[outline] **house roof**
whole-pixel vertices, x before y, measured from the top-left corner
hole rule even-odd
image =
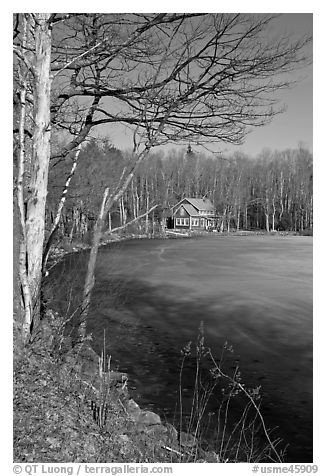
[[[191,204],[185,203],[183,204],[181,204],[180,207],[181,209],[181,206],[187,211],[190,216],[197,216],[198,214],[198,210],[195,209]]]
[[[193,207],[197,210],[215,210],[213,205],[211,201],[210,200],[205,198],[206,199],[191,198],[185,197],[177,203],[173,208],[174,209],[179,205],[181,204],[186,205],[186,204],[182,202],[186,201]],[[197,213],[198,212],[194,213],[197,214]]]
[[[199,210],[214,210],[214,207],[211,201],[208,199],[188,198],[186,197],[185,199],[194,207]]]
[[[191,204],[187,203],[179,203],[177,207],[176,205],[173,209],[172,216],[174,216],[180,208],[184,208],[189,215],[192,216],[199,216],[198,210],[195,209]]]

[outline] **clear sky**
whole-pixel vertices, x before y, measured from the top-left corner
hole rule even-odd
[[[301,142],[312,151],[313,143],[313,72],[312,65],[299,72],[302,79],[293,89],[279,92],[277,96],[286,107],[286,112],[275,117],[271,124],[256,129],[247,137],[243,146],[236,148],[242,150],[247,153],[252,154],[259,153],[263,147],[274,149],[294,148]],[[302,35],[313,34],[313,14],[307,14],[289,13],[280,18],[280,31],[287,33],[291,37],[296,38]],[[312,54],[312,44],[309,52]],[[230,150],[235,150],[231,146]]]
[[[296,86],[289,90],[285,91],[280,91],[275,95],[286,108],[286,112],[280,115],[274,117],[272,123],[262,127],[256,128],[247,136],[242,146],[234,146],[227,144],[214,145],[212,149],[231,153],[236,150],[241,151],[250,155],[257,155],[263,148],[277,149],[296,148],[301,142],[312,151],[313,141],[313,83],[312,64],[296,74],[296,78],[300,74],[301,81]],[[313,15],[308,13],[285,13],[275,22],[273,27],[269,33],[270,35],[277,36],[284,33],[294,40],[304,35],[311,35],[313,31]],[[115,146],[121,149],[132,148],[131,133],[123,126],[110,126],[108,133],[110,139]],[[312,56],[312,44],[309,51]]]

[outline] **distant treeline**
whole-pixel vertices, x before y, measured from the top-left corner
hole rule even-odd
[[[313,155],[303,147],[281,151],[265,150],[254,159],[239,152],[227,157],[219,156],[210,156],[193,151],[188,146],[188,150],[151,153],[138,169],[130,185],[124,195],[107,216],[107,228],[112,229],[124,225],[157,205],[154,212],[130,226],[135,232],[150,233],[155,229],[160,229],[165,222],[171,207],[183,197],[209,197],[215,205],[218,215],[218,228],[221,232],[234,230],[299,231],[312,230],[313,220]],[[81,151],[75,173],[71,181],[64,210],[60,224],[60,235],[71,239],[88,239],[92,227],[99,210],[104,190],[108,186],[112,190],[118,183],[123,170],[127,171],[133,164],[133,154],[118,150],[108,143],[92,139]],[[49,228],[55,217],[57,205],[72,163],[66,162],[53,166],[50,171],[47,217],[47,227]]]

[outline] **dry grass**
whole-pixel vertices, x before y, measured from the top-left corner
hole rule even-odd
[[[196,461],[198,448],[206,447],[215,453],[219,462],[283,462],[285,450],[281,448],[282,442],[279,438],[274,438],[271,431],[267,429],[264,418],[261,412],[261,400],[260,387],[248,389],[242,381],[240,369],[236,364],[233,373],[229,374],[223,370],[224,361],[226,354],[233,354],[233,348],[226,342],[223,347],[219,359],[213,356],[211,349],[205,346],[203,325],[201,323],[197,340],[193,345],[190,341],[183,350],[180,371],[179,394],[179,427],[183,429],[185,433],[195,439],[189,461]],[[187,359],[195,359],[195,374],[190,411],[185,411],[183,400],[183,374]]]

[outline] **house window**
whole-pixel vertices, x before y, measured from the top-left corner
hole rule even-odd
[[[192,226],[198,226],[199,222],[199,220],[197,219],[192,219]]]
[[[176,218],[176,226],[189,226],[189,218]]]

